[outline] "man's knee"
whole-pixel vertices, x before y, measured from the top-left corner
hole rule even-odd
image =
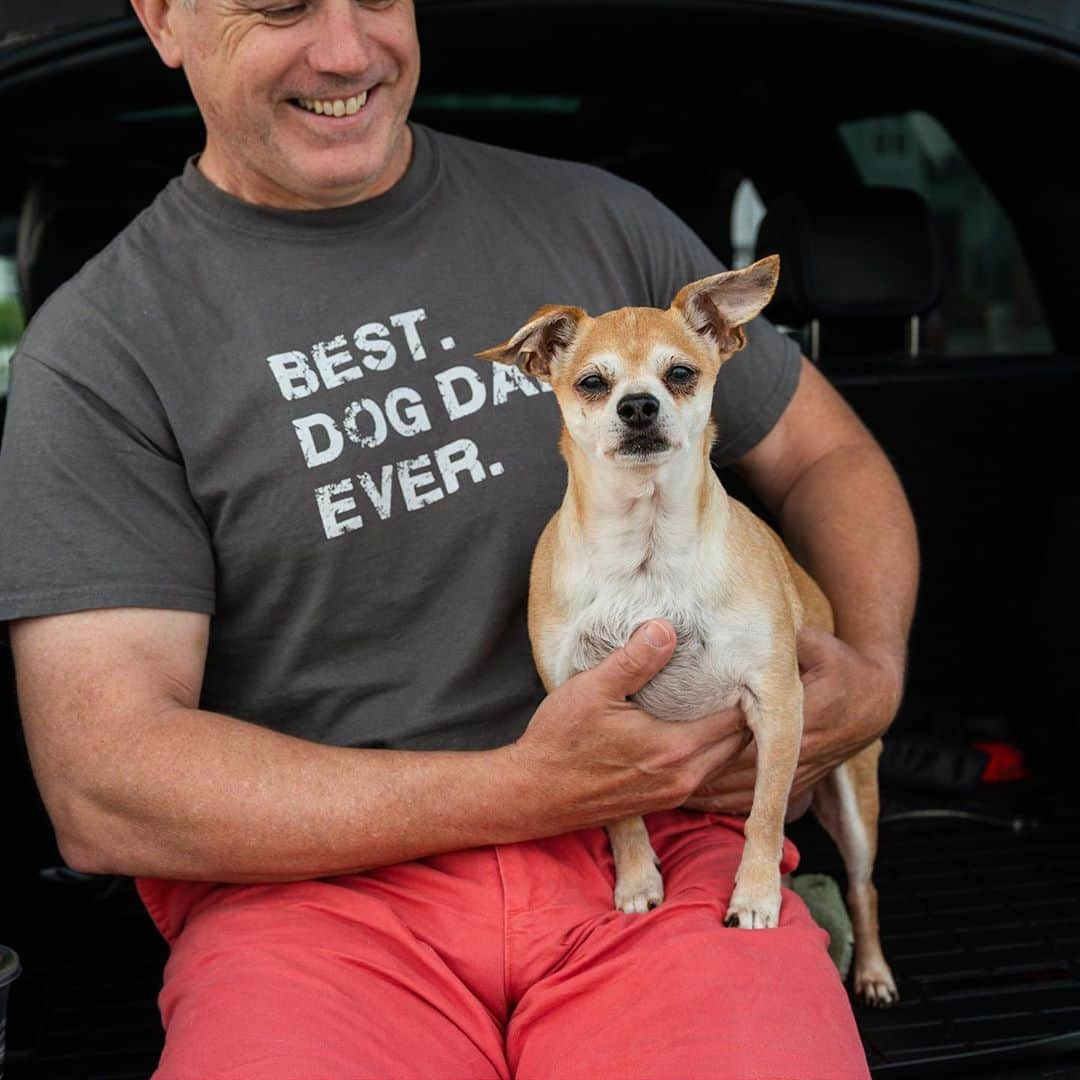
[[[544,1076],[647,1075],[651,1077],[786,1077],[817,1080],[866,1077],[865,1059],[847,996],[827,952],[827,935],[814,923],[797,895],[785,890],[780,927],[764,931],[723,927],[724,899],[721,895],[671,898],[648,915],[622,917],[596,929],[570,963],[532,986],[515,1009],[508,1033],[508,1059],[521,1080]]]

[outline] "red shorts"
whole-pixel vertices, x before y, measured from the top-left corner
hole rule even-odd
[[[796,895],[785,889],[779,928],[761,931],[723,928],[722,922],[743,843],[740,821],[675,810],[647,817],[652,843],[662,862],[667,899],[648,915],[625,915],[613,910],[613,864],[605,831],[594,829],[534,842],[457,852],[360,874],[297,883],[239,886],[140,879],[139,894],[172,948],[159,1001],[167,1040],[155,1080],[477,1080],[481,1078],[662,1080],[852,1080],[869,1076],[848,998],[826,951],[827,939]],[[794,869],[798,853],[786,842],[782,871]]]

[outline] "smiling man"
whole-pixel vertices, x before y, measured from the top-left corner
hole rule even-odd
[[[804,906],[787,892],[778,930],[726,930],[722,923],[742,845],[740,819],[752,797],[754,752],[737,711],[666,726],[627,702],[672,656],[675,635],[662,620],[640,628],[623,649],[544,699],[531,660],[524,619],[531,549],[564,490],[555,402],[518,368],[471,363],[542,303],[564,301],[598,312],[633,303],[666,307],[681,285],[720,269],[700,240],[645,192],[597,170],[483,146],[406,122],[420,72],[414,12],[409,0],[133,0],[161,59],[184,70],[206,124],[206,147],[140,217],[47,303],[28,330],[15,359],[0,475],[0,617],[9,619],[31,761],[66,860],[80,870],[131,875],[171,950],[160,1003],[167,1036],[157,1080],[191,1077],[857,1077],[867,1072],[847,998]],[[895,476],[872,439],[795,347],[759,319],[716,383],[717,459],[748,476],[836,605],[838,634],[801,641],[808,714],[797,794],[888,726],[899,698],[917,562],[910,516]],[[647,914],[615,912],[605,822],[644,812],[665,872],[666,902]]]
[[[215,9],[199,17],[193,1],[162,11],[163,4],[134,4],[166,64],[183,67],[207,129],[207,144],[200,158],[200,171],[223,190],[254,204],[301,209],[319,209],[346,205],[383,194],[404,175],[412,153],[412,136],[406,121],[419,79],[420,62],[413,8],[398,1],[363,4],[364,33],[358,34],[356,5],[203,0],[203,7]]]

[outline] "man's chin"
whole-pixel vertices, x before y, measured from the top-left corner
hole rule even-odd
[[[283,155],[289,163],[293,189],[314,207],[330,208],[345,206],[381,195],[392,187],[406,173],[411,157],[411,138],[406,144],[388,149],[384,137],[374,138],[350,138],[334,143],[309,143],[307,139],[290,140],[289,147],[282,146]]]
[[[299,149],[291,155],[293,180],[295,190],[313,204],[327,208],[349,205],[382,193],[390,188],[400,175],[387,167],[386,161],[375,154],[365,152],[366,148],[355,144],[309,150]]]

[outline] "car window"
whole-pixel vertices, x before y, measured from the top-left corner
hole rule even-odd
[[[14,258],[0,254],[0,398],[6,395],[8,386],[10,359],[21,336],[24,325],[23,315],[17,293]]]
[[[840,125],[838,131],[864,183],[912,189],[924,197],[932,212],[945,247],[947,269],[940,307],[929,316],[936,349],[946,355],[1028,354],[1053,352],[1053,345],[1032,280],[1009,219],[940,122],[923,111],[864,119]]]
[[[750,264],[754,259],[756,238],[759,225],[766,212],[766,208],[753,182],[748,178],[744,178],[739,184],[735,191],[732,202],[730,231],[732,256],[732,268],[736,269]]]

